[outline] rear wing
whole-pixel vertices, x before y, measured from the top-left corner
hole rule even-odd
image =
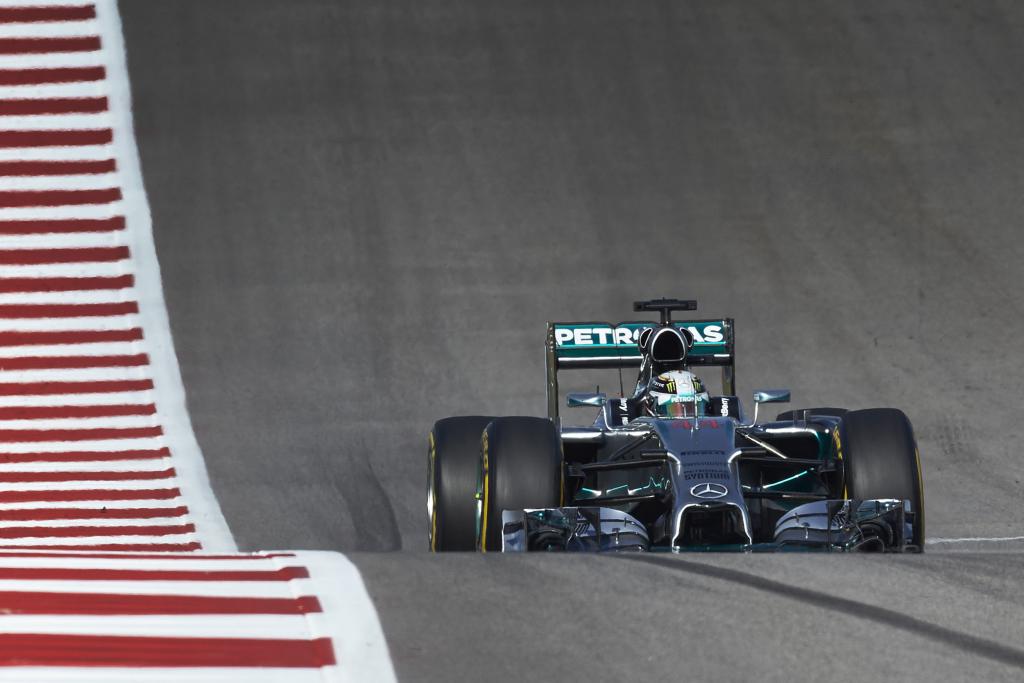
[[[546,358],[548,414],[552,419],[557,418],[559,411],[558,371],[568,369],[611,369],[640,367],[642,358],[637,342],[640,333],[645,329],[659,327],[657,323],[649,321],[633,321],[614,324],[603,322],[551,322],[547,323]],[[688,366],[721,366],[723,394],[732,396],[735,392],[735,347],[733,318],[711,320],[681,321],[670,323],[694,341],[685,360]]]

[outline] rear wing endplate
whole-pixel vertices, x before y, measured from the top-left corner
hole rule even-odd
[[[612,369],[640,367],[642,355],[637,344],[638,337],[644,329],[655,328],[659,324],[649,321],[631,321],[614,324],[603,322],[551,322],[547,323],[546,358],[548,414],[552,419],[557,418],[559,411],[558,371],[568,369]],[[735,395],[735,347],[733,318],[722,319],[672,322],[673,326],[686,332],[694,340],[686,359],[687,366],[722,366],[722,379],[723,395]]]

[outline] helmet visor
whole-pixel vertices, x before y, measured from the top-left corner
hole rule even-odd
[[[694,417],[696,413],[695,396],[676,396],[656,396],[654,409],[657,416],[670,418]]]

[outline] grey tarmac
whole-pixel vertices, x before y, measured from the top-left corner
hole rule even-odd
[[[633,299],[660,296],[697,297],[703,313],[737,318],[739,390],[787,386],[797,406],[902,406],[916,425],[925,476],[929,536],[936,539],[1024,537],[1018,427],[1024,372],[1024,239],[1020,227],[1024,210],[1024,8],[1010,2],[620,2],[611,0],[181,1],[122,3],[137,130],[174,337],[196,431],[222,508],[242,548],[315,548],[347,551],[365,574],[402,680],[614,680],[622,678],[748,680],[1020,680],[1023,675],[1022,540],[934,543],[923,557],[711,555],[654,558],[435,556],[425,553],[425,436],[435,418],[462,413],[543,414],[543,324],[545,320],[628,320]]]

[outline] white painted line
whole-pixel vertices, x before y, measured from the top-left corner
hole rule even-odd
[[[224,683],[228,681],[237,681],[241,683],[325,683],[324,673],[319,669],[297,668],[255,668],[241,667],[219,668],[132,668],[80,667],[71,669],[56,667],[13,667],[0,669],[0,681],[15,681],[19,683],[52,683],[72,681],[79,683]]]
[[[194,534],[157,536],[143,535],[125,535],[107,536],[61,537],[25,538],[11,539],[4,542],[4,546],[9,549],[20,548],[31,550],[33,546],[71,545],[82,546],[84,550],[98,545],[119,544],[127,546],[143,544],[185,544],[194,543],[198,541]],[[1,633],[4,628],[0,628]]]
[[[123,314],[112,316],[100,316],[65,318],[22,318],[18,319],[6,318],[0,318],[0,331],[64,331],[87,330],[120,330],[131,329],[139,326],[140,322],[138,314]],[[1,378],[6,381],[14,381],[5,373]]]
[[[160,426],[159,419],[154,415],[130,415],[126,416],[88,417],[31,419],[0,419],[0,430],[54,430],[143,428]]]
[[[32,249],[85,249],[129,246],[125,235],[122,231],[112,230],[108,231],[99,230],[90,232],[58,233],[51,232],[31,234],[0,234],[0,250],[9,251]]]
[[[228,681],[237,681],[241,683],[325,683],[324,674],[318,669],[288,668],[250,668],[246,667],[216,668],[129,668],[85,667],[71,669],[54,667],[13,667],[0,670],[0,681],[15,681],[19,683],[51,683],[73,681],[77,683],[224,683]]]
[[[20,69],[61,68],[70,67],[74,68],[103,66],[100,52],[94,51],[80,51],[78,52],[58,52],[0,55],[0,69]],[[37,4],[31,0],[26,0],[27,3]]]
[[[65,452],[105,452],[129,450],[147,450],[163,448],[167,445],[163,437],[147,437],[143,438],[68,442],[60,441],[34,442],[12,442],[0,444],[0,458],[7,454]]]
[[[952,538],[929,538],[925,540],[925,545],[934,544],[971,543],[990,543],[1024,541],[1024,536],[1008,536],[1006,537],[974,537]]]
[[[0,99],[75,98],[100,97],[106,95],[110,86],[109,73],[107,81],[87,81],[71,83],[32,85],[14,85],[0,86]],[[3,38],[3,29],[4,25],[0,23],[0,38]],[[2,118],[0,118],[0,129],[2,129]]]
[[[0,568],[110,569],[115,570],[180,571],[225,571],[270,572],[279,570],[283,567],[302,567],[302,562],[295,557],[275,558],[246,555],[241,559],[214,559],[204,552],[189,553],[190,557],[185,558],[180,554],[173,558],[159,557],[152,553],[143,553],[142,557],[127,553],[114,557],[90,557],[88,552],[69,556],[67,552],[50,553],[41,551],[28,557],[21,557],[0,552]],[[186,583],[189,590],[194,590],[198,585],[224,583],[224,581],[178,581],[163,580],[124,582],[119,583],[141,586],[152,585],[166,591]],[[270,588],[288,583],[281,581],[232,581],[240,587],[251,586],[250,590],[244,594],[255,595],[266,594]],[[64,579],[49,581],[53,583],[65,582],[69,590],[74,587],[93,585],[92,581]],[[30,583],[35,579],[4,580],[6,589],[17,582]],[[311,586],[305,586],[302,590],[311,591]],[[99,583],[106,585],[111,582],[107,580]]]
[[[61,482],[11,482],[2,484],[3,493],[20,492],[82,491],[126,491],[149,490],[165,491],[175,488],[177,483],[175,479],[141,479],[139,480],[105,481],[99,480],[92,480]]]
[[[107,111],[92,113],[58,114],[43,115],[0,116],[0,130],[97,130],[111,128],[112,118]]]
[[[126,210],[123,200],[103,203],[45,207],[8,207],[0,208],[0,220],[38,220],[76,218],[107,218],[122,215]]]
[[[111,144],[67,147],[0,148],[0,161],[64,161],[87,160],[99,161],[114,158],[115,152]],[[0,116],[0,130],[4,130],[4,122],[7,117]],[[108,124],[100,128],[108,128]]]
[[[9,463],[0,461],[0,476],[5,473],[18,472],[63,472],[72,473],[95,472],[125,472],[162,471],[173,466],[170,457],[141,460],[91,461],[60,463],[47,462],[25,463]]]
[[[98,512],[97,517],[84,517],[80,519],[46,519],[42,520],[24,519],[9,521],[0,519],[0,528],[8,529],[4,536],[4,543],[15,544],[21,540],[14,536],[10,536],[19,528],[33,528],[37,527],[54,528],[65,528],[73,526],[175,526],[189,522],[184,516],[178,517],[132,517],[125,519],[115,519],[98,516],[102,512]]]
[[[137,301],[137,294],[132,287],[116,289],[88,290],[53,291],[23,292],[6,292],[0,293],[0,304],[67,304],[104,303],[124,301]]]
[[[154,402],[154,391],[136,391],[99,394],[70,394],[48,395],[0,396],[0,407],[58,406],[147,404]]]
[[[145,352],[143,342],[114,342],[83,344],[47,345],[0,347],[0,358],[36,357],[41,356],[49,357],[78,356],[132,355]]]
[[[36,265],[0,265],[0,278],[18,278],[35,277],[39,278],[60,277],[114,277],[127,274],[134,274],[134,266],[128,261],[122,261],[46,264]]]
[[[218,637],[259,638],[290,638],[307,640],[309,636],[305,615],[272,615],[248,614],[241,617],[237,615],[149,615],[142,619],[137,616],[63,616],[58,620],[51,616],[21,615],[0,615],[0,633],[39,633],[94,635],[132,635],[137,636],[214,638]]]
[[[99,593],[149,595],[172,595],[238,597],[272,597],[289,598],[298,595],[311,595],[311,592],[300,592],[299,581],[268,581],[264,582],[248,581],[132,581],[102,580],[98,581],[36,580],[29,581],[0,579],[0,591],[30,591],[76,593]],[[239,568],[235,562],[235,571]]]
[[[0,503],[0,512],[8,510],[38,510],[88,508],[98,508],[121,509],[179,507],[187,504],[180,498],[170,498],[172,499],[115,501],[53,501],[41,502],[37,501],[12,503]]]
[[[87,232],[63,234],[59,233],[49,233],[14,235],[0,235],[0,249],[73,249],[123,246],[127,245],[124,233],[120,231]]]
[[[63,519],[0,521],[0,529],[10,529],[44,527],[48,528],[69,527],[94,527],[171,526],[184,524],[189,521],[184,517],[144,518],[134,518],[120,519],[100,516],[103,512],[98,510],[95,518]],[[5,543],[12,539],[4,539]]]
[[[12,23],[0,24],[0,38],[47,37],[77,37],[101,35],[107,39],[107,32],[101,32],[101,25],[96,19],[89,20],[57,22]],[[43,4],[32,0],[26,0],[24,5],[29,6]],[[77,4],[70,1],[66,4],[72,5]]]
[[[30,6],[34,7],[51,6],[82,6],[94,4],[92,0],[0,0],[0,5],[7,7],[17,7]]]
[[[34,175],[30,176],[6,175],[0,175],[0,191],[36,191],[59,190],[87,190],[119,188],[120,184],[119,175],[115,172],[93,174],[53,175]]]
[[[131,380],[147,379],[151,373],[151,368],[144,366],[126,367],[69,369],[11,370],[4,370],[3,375],[4,383],[16,382],[20,383],[74,381]]]

